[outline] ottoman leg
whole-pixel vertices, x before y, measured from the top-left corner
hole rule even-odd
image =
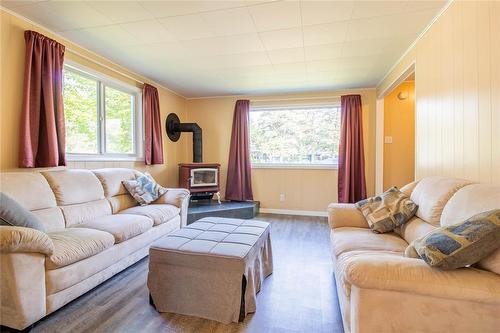
[[[156,305],[155,307],[154,301],[151,295],[151,293],[149,293],[149,303],[156,311]]]
[[[240,308],[239,321],[240,322],[242,322],[245,318],[246,314],[245,316],[246,309],[245,306],[245,297],[247,281],[246,282],[246,278],[243,274],[242,279],[242,288]]]

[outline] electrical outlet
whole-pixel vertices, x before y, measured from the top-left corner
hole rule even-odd
[[[392,144],[393,142],[393,137],[391,136],[385,136],[384,141],[384,143],[388,144]]]
[[[282,193],[280,195],[280,202],[284,202],[285,200],[285,195],[286,194]]]

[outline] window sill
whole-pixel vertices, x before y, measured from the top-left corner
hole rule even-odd
[[[319,164],[314,165],[300,164],[252,164],[251,167],[253,169],[299,169],[312,170],[316,169],[321,170],[325,169],[328,170],[337,170],[339,165],[335,164],[327,164],[323,165]]]
[[[143,161],[144,159],[143,157],[131,156],[106,156],[84,155],[73,155],[67,154],[65,159],[69,162],[132,162]]]

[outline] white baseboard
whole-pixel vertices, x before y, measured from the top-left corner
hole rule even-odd
[[[259,211],[261,213],[278,214],[287,215],[308,216],[328,217],[328,213],[325,211],[317,211],[295,210],[279,209],[265,208],[260,208]]]

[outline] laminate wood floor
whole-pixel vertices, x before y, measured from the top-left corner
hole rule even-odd
[[[265,280],[263,287],[257,297],[257,312],[246,317],[245,322],[226,325],[212,321],[183,315],[159,313],[149,305],[147,285],[148,259],[144,259],[37,323],[31,332],[122,332],[231,333],[241,332],[264,333],[270,332],[339,333],[343,332],[329,250],[329,228],[325,218],[313,217],[304,217],[263,214],[256,218],[270,222],[274,261],[274,273]]]

